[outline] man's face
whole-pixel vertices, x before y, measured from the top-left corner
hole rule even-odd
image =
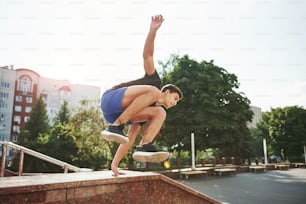
[[[169,109],[170,108],[176,105],[178,102],[180,98],[178,93],[174,92],[172,93],[168,90],[166,90],[165,93],[165,108]]]

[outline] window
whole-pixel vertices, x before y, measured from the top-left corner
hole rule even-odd
[[[26,102],[28,103],[32,103],[32,97],[26,97]]]
[[[0,98],[3,99],[3,100],[8,98],[9,94],[5,92],[0,92]]]
[[[0,109],[7,109],[8,108],[8,104],[0,101]]]
[[[7,82],[1,82],[1,88],[9,88],[9,83]]]
[[[42,96],[42,101],[43,99],[44,103],[47,103],[47,96]]]
[[[30,113],[32,109],[32,107],[26,107],[25,110],[26,113]]]
[[[1,112],[0,118],[0,122],[1,122],[5,121],[6,118],[4,114],[2,113]]]
[[[60,92],[60,96],[68,96],[69,97],[70,96],[70,92],[69,91],[65,91],[61,90]]]
[[[29,119],[30,117],[29,116],[25,116],[24,119],[25,124]]]
[[[20,126],[16,125],[14,125],[13,128],[13,132],[15,132],[20,133]]]
[[[25,75],[23,76],[21,76],[19,80],[19,90],[23,92],[24,93],[31,92],[32,81],[30,77]]]
[[[20,106],[15,106],[15,111],[17,112],[21,112],[22,111],[22,107]]]
[[[16,122],[18,124],[22,123],[21,122],[21,116],[14,116],[14,122]]]
[[[17,136],[12,136],[12,140],[13,142],[17,142]]]
[[[6,124],[4,123],[0,123],[0,129],[5,129],[6,128]]]
[[[17,95],[15,100],[18,102],[22,102],[22,96]]]

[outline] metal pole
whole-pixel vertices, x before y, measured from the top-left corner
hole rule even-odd
[[[6,145],[3,144],[2,147],[2,153],[1,168],[1,173],[0,177],[4,177],[5,172],[5,168],[6,164],[5,166],[6,162],[6,149],[7,149]]]
[[[267,159],[267,151],[266,140],[264,137],[263,142],[264,158],[265,164],[266,166],[268,164]]]
[[[197,169],[195,167],[195,146],[194,137],[194,133],[191,133],[191,147],[192,161],[192,170],[193,170]]]
[[[304,145],[304,152],[305,164],[306,162],[306,145]]]
[[[19,163],[18,176],[22,176],[23,171],[24,157],[24,151],[22,150],[20,150],[20,158]]]

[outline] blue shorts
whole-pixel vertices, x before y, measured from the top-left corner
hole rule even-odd
[[[109,123],[113,123],[121,114],[123,112],[122,105],[122,99],[127,87],[122,87],[124,88],[115,89],[111,89],[106,91],[103,95],[101,99],[101,109],[103,113],[104,117]]]

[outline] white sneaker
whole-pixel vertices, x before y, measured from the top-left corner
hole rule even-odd
[[[160,150],[150,143],[149,144],[145,144],[142,146],[137,146],[136,148],[136,152],[133,153],[133,158],[135,161],[142,162],[162,162],[168,159],[170,155],[170,153],[169,152]]]
[[[129,140],[127,136],[126,137],[122,131],[124,126],[113,126],[109,125],[107,129],[103,130],[101,133],[102,138],[106,140],[107,141],[115,142],[121,144],[123,144],[129,142]]]

